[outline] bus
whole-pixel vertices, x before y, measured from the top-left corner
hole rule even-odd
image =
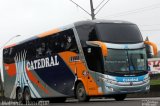
[[[15,99],[19,102],[24,102],[29,101],[33,99],[56,99],[56,101],[64,102],[66,98],[73,97],[77,98],[81,102],[88,101],[92,97],[113,97],[116,101],[121,101],[125,99],[127,94],[136,93],[141,93],[148,92],[150,88],[150,78],[148,74],[147,54],[146,50],[145,45],[150,45],[153,49],[154,55],[157,55],[157,48],[155,44],[149,41],[144,41],[140,32],[136,24],[130,22],[124,21],[93,20],[82,21],[76,22],[67,26],[57,28],[32,37],[23,41],[13,44],[4,47],[3,52],[4,95],[8,98]]]

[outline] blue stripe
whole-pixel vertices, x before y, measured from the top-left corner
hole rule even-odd
[[[130,77],[116,77],[117,82],[132,82],[143,81],[145,76],[147,75],[142,75],[144,76],[140,76]]]

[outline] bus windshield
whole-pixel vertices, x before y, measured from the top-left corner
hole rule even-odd
[[[138,43],[143,41],[141,34],[138,28],[135,24],[114,23],[98,23],[100,24],[96,24],[96,27],[100,41],[112,43]]]
[[[105,68],[105,72],[123,73],[130,72],[136,73],[144,71],[148,70],[147,69],[147,60],[146,53],[145,49],[131,50],[120,50],[112,49],[108,49],[108,55],[109,56],[105,57],[105,65],[104,63]]]

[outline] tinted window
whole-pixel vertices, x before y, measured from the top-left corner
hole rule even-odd
[[[87,46],[89,47],[84,47],[83,50],[84,54],[87,64],[88,68],[93,71],[100,72],[102,72],[104,70],[103,67],[103,59],[101,49],[100,47],[95,47]]]
[[[82,26],[77,26],[76,28],[79,38],[81,42],[82,46],[86,46],[85,43],[86,45],[86,41],[94,41],[98,40],[97,33],[96,33],[94,25],[80,25]]]
[[[3,50],[3,54],[4,58],[3,58],[5,63],[14,63],[14,58],[16,55],[20,56],[20,54],[26,52],[27,50],[26,60],[30,60],[36,58],[40,58],[51,55],[54,53],[57,53],[66,51],[70,51],[78,53],[78,49],[75,37],[72,29],[70,29],[51,35],[50,35],[46,37],[36,39],[23,43],[13,47],[14,48],[8,48]]]
[[[70,30],[66,30],[56,34],[49,36],[47,41],[48,45],[47,43],[48,47],[47,45],[48,48],[46,49],[51,49],[52,52],[55,53],[66,51],[78,52],[78,49],[75,37],[72,29],[68,29]]]
[[[127,72],[133,72],[133,73],[137,72],[137,73],[146,71],[147,69],[147,63],[146,52],[144,48],[143,49],[131,50],[120,50],[112,49],[108,49],[108,55],[109,56],[105,57],[105,71],[108,72],[121,73],[125,74]]]
[[[14,52],[13,48],[6,48],[8,49],[4,49],[3,52],[3,61],[8,64],[11,63],[12,63],[15,61],[13,60]]]
[[[20,62],[22,60],[20,60],[24,55],[24,51],[25,53],[24,49],[25,51],[27,46],[25,48],[25,44],[19,44],[21,45],[14,46],[10,48],[7,48],[3,50],[3,59],[4,63],[8,63],[8,64],[16,62],[15,61],[15,59],[19,59]],[[31,49],[31,46],[30,47]]]
[[[111,23],[111,24],[109,23],[107,24],[97,24],[96,26],[98,33],[99,37],[100,35],[100,40],[105,42],[116,43],[138,43],[143,41],[141,34],[137,26],[133,24],[125,24]]]
[[[22,50],[26,50],[27,52],[26,59],[28,60],[32,59],[36,57],[36,40],[32,40],[32,41],[27,42],[24,44],[24,48],[22,48]],[[21,51],[20,49],[19,51]]]

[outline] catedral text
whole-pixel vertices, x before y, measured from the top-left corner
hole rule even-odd
[[[31,61],[29,61],[27,62],[27,66],[28,70],[32,70],[39,69],[47,67],[50,67],[59,65],[59,60],[58,62],[57,56],[51,57],[53,56],[49,57],[48,57],[35,60]]]

